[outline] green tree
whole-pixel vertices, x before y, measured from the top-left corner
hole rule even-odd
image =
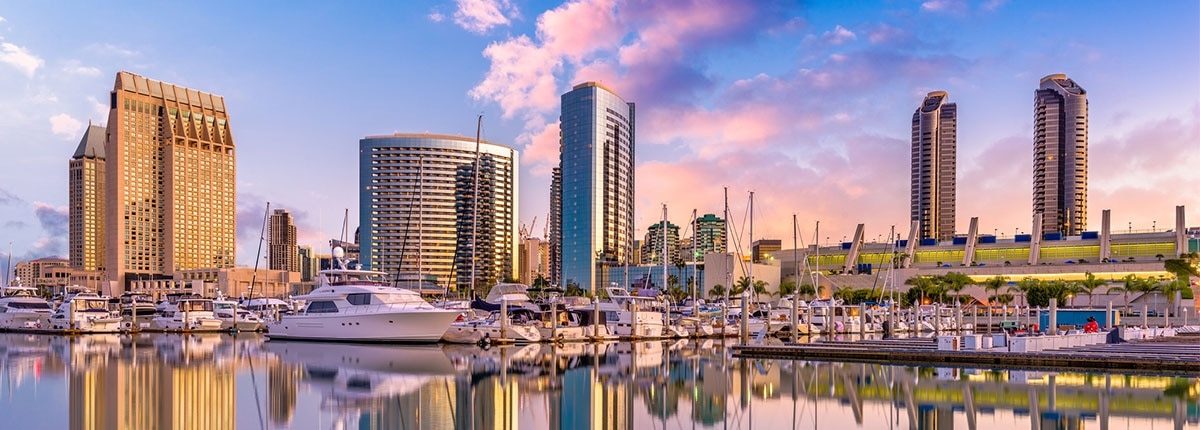
[[[814,298],[817,292],[816,287],[810,284],[806,283],[799,286],[797,290],[797,294],[810,300]]]
[[[1088,295],[1088,306],[1090,309],[1093,305],[1093,299],[1094,291],[1107,283],[1105,280],[1097,278],[1092,272],[1086,272],[1084,279],[1079,281],[1078,285],[1080,292],[1086,292]]]
[[[779,291],[780,297],[787,297],[792,295],[796,293],[797,286],[794,280],[782,281],[779,287]]]
[[[1130,293],[1138,291],[1138,286],[1136,285],[1142,281],[1135,274],[1129,274],[1122,278],[1122,284],[1110,286],[1106,291],[1106,294],[1110,294],[1114,292],[1122,293],[1124,297],[1124,310],[1123,314],[1128,315],[1130,311],[1129,307],[1130,303]]]
[[[963,289],[974,282],[968,275],[957,272],[950,272],[941,276],[941,282],[945,291],[952,292],[954,296],[960,296]]]
[[[722,297],[725,295],[726,291],[725,287],[720,284],[715,284],[709,292],[709,296],[714,298],[718,297]]]
[[[1031,277],[1027,277],[1017,281],[1016,285],[1008,287],[1008,292],[1016,292],[1020,294],[1022,298],[1022,305],[1029,306],[1030,304],[1028,297],[1030,292],[1039,287],[1040,281]]]
[[[939,284],[935,282],[934,278],[930,276],[915,276],[905,281],[905,284],[910,286],[904,297],[905,303],[926,303],[927,300],[931,302],[942,302],[945,296],[945,292]]]
[[[761,295],[766,294],[769,298],[773,295],[767,289],[767,285],[766,281],[762,280],[755,280],[751,291],[755,294],[756,301],[761,301]]]

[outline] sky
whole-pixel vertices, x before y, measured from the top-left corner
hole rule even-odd
[[[1042,76],[1062,72],[1087,90],[1090,105],[1088,217],[1090,230],[1099,230],[1102,209],[1111,209],[1114,230],[1171,229],[1178,204],[1190,210],[1189,227],[1200,223],[1200,1],[1181,0],[1157,2],[956,0],[831,2],[701,0],[585,1],[460,0],[456,1],[368,2],[5,2],[0,8],[0,246],[12,244],[13,260],[67,255],[67,165],[89,121],[106,124],[106,100],[119,70],[224,96],[237,148],[238,263],[254,265],[266,206],[291,210],[302,242],[324,252],[330,238],[339,238],[347,213],[351,232],[357,225],[357,146],[363,136],[417,131],[474,137],[477,115],[483,115],[483,139],[517,148],[521,155],[519,218],[535,236],[543,236],[548,214],[550,171],[557,163],[559,97],[577,83],[597,80],[637,106],[635,236],[661,219],[664,204],[672,223],[687,226],[693,210],[721,215],[728,200],[731,228],[741,244],[764,238],[793,242],[793,217],[802,243],[841,241],[863,223],[867,241],[908,232],[911,115],[929,91],[944,90],[958,107],[957,231],[966,232],[971,217],[979,217],[980,232],[1007,235],[1031,231],[1033,97]]]

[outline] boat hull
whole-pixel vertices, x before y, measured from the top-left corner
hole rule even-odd
[[[456,311],[438,309],[398,311],[397,312],[362,314],[345,314],[339,313],[284,316],[280,320],[267,324],[265,336],[269,339],[324,340],[331,341],[388,342],[436,342],[441,339],[450,325],[461,314]]]

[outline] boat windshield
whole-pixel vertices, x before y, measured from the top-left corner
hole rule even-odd
[[[378,286],[388,285],[387,279],[385,278],[386,274],[369,272],[335,272],[321,274],[329,285],[355,285]]]
[[[27,287],[8,287],[3,290],[3,297],[36,297],[36,289]]]
[[[86,300],[75,300],[76,311],[108,311],[108,301],[105,299],[88,299]]]
[[[50,305],[45,302],[9,302],[6,306],[10,309],[50,309]]]
[[[208,300],[181,300],[178,305],[179,311],[213,311],[213,302]]]
[[[424,299],[419,294],[409,291],[399,291],[383,294],[374,294],[375,299],[373,299],[379,303],[390,304],[400,304],[425,303]]]
[[[224,302],[213,302],[214,309],[223,310],[230,309],[234,309],[238,306],[234,303]]]

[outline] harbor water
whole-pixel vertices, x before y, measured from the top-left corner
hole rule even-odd
[[[330,429],[808,429],[1200,429],[1200,379],[1186,375],[1143,373],[1132,375],[1102,372],[944,368],[903,365],[734,358],[731,339],[514,345],[485,347],[457,345],[397,345],[267,341],[259,334],[124,334],[65,336],[0,333],[0,429]]]

